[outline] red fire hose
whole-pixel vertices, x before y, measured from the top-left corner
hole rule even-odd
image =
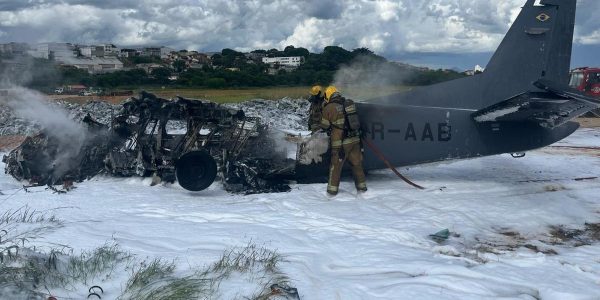
[[[401,179],[408,184],[414,187],[419,189],[424,190],[425,188],[413,182],[404,176],[399,172],[396,169],[386,158],[380,150],[372,143],[368,139],[364,138],[363,137],[363,142],[368,146],[381,161]]]

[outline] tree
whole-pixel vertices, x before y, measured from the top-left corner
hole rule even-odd
[[[172,74],[171,70],[168,68],[163,67],[155,69],[154,69],[151,74],[152,74],[157,82],[161,84],[165,84],[169,83],[169,78]]]
[[[211,78],[206,81],[206,85],[210,88],[222,88],[226,86],[226,82],[224,78]]]
[[[182,72],[186,69],[187,65],[188,64],[184,61],[179,59],[173,62],[173,67],[177,73],[181,73]]]
[[[214,66],[223,66],[223,56],[219,54],[214,54],[211,59]]]
[[[295,47],[290,45],[285,48],[283,52],[285,56],[299,56],[308,57],[310,53],[307,49],[303,48],[295,48]]]

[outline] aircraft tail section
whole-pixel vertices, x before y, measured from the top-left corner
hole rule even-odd
[[[493,98],[499,94],[513,93],[513,95],[535,89],[532,83],[541,78],[562,84],[568,84],[576,9],[576,0],[528,0],[524,7],[490,61],[485,72],[488,89],[484,93],[484,98]],[[497,93],[502,89],[506,93]]]
[[[576,8],[577,0],[527,0],[520,13],[489,62],[483,74],[413,89],[409,92],[393,95],[372,100],[371,103],[379,103],[472,109],[478,111],[495,105],[522,94],[532,92],[544,92],[532,83],[541,80],[546,80],[563,85],[568,85],[573,38]]]

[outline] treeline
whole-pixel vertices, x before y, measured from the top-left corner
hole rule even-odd
[[[310,53],[307,49],[288,46],[282,51],[276,49],[264,50],[256,50],[251,53],[267,55],[269,57],[298,56],[304,57],[304,63],[295,70],[281,69],[274,74],[267,73],[269,66],[259,61],[252,61],[243,53],[230,49],[225,49],[212,57],[212,67],[207,65],[199,69],[186,69],[184,61],[174,61],[171,66],[155,69],[148,73],[142,69],[133,69],[104,74],[90,75],[85,71],[70,67],[54,67],[55,76],[45,72],[43,77],[34,75],[30,85],[37,87],[51,87],[69,84],[82,84],[88,86],[107,88],[146,86],[157,86],[204,88],[259,87],[280,86],[305,86],[317,83],[325,85],[332,83],[337,72],[341,69],[349,69],[351,73],[355,61],[367,62],[372,66],[366,70],[356,70],[356,72],[376,72],[381,69],[386,69],[388,74],[399,74],[391,83],[409,85],[428,85],[465,76],[455,71],[443,70],[424,70],[412,69],[393,63],[365,48],[359,48],[351,51],[335,46],[325,47],[321,53]],[[157,58],[132,58],[125,61],[126,67],[141,63],[158,63]],[[36,60],[35,64],[43,65],[48,70],[48,63]],[[174,75],[177,79],[171,80]]]

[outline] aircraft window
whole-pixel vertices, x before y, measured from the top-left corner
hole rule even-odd
[[[166,128],[167,134],[172,135],[182,135],[186,133],[187,131],[187,122],[179,120],[168,120],[166,126]]]
[[[572,73],[571,78],[569,85],[574,88],[580,87],[582,83],[584,78],[584,74],[581,72],[575,72],[577,73]]]
[[[157,120],[156,122],[155,120],[148,123],[145,130],[145,134],[156,134],[157,132],[158,127],[157,124]]]

